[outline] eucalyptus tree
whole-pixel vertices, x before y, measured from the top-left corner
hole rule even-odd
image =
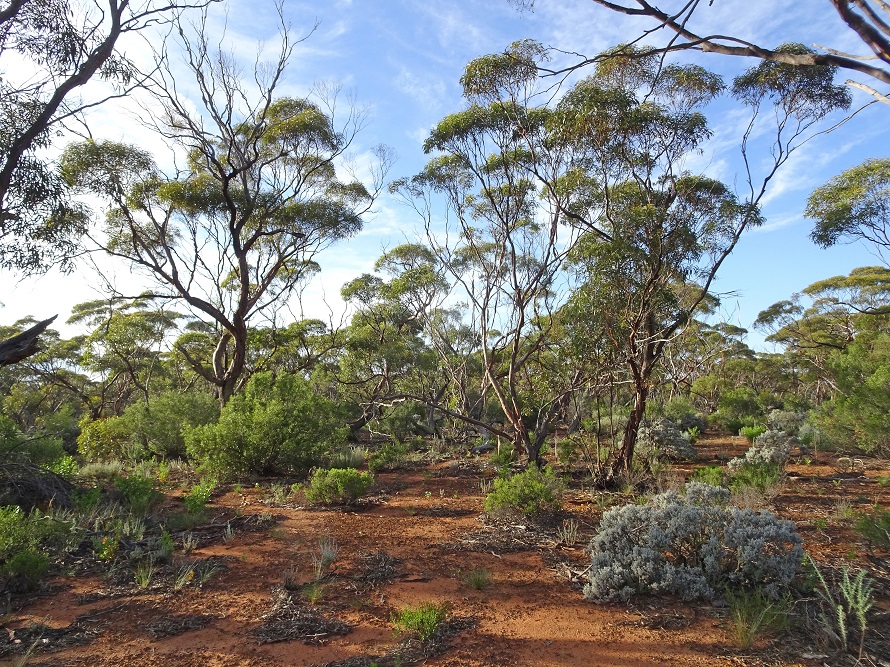
[[[890,270],[884,267],[860,267],[846,276],[837,276],[814,283],[789,299],[780,301],[759,314],[756,326],[770,333],[767,339],[784,346],[787,363],[810,368],[814,374],[815,401],[821,404],[817,416],[818,423],[837,438],[886,453],[890,448],[888,413],[890,408]]]
[[[883,254],[890,251],[890,159],[872,159],[843,172],[815,190],[808,199],[805,215],[817,221],[811,237],[818,246],[827,247],[844,242],[863,241],[871,245],[885,265],[890,266],[890,258]]]
[[[116,87],[110,96],[125,95],[143,80],[133,63],[115,46],[127,34],[143,33],[173,21],[184,9],[207,6],[212,0],[189,2],[99,0],[95,2],[76,0],[6,0],[0,4],[0,267],[32,272],[46,269],[52,261],[64,259],[75,250],[77,238],[83,230],[83,220],[69,205],[65,188],[53,163],[41,155],[64,124],[77,118],[85,111],[108,99],[94,94],[85,100],[77,96],[91,80],[98,78]]]
[[[394,186],[425,220],[429,243],[454,286],[453,299],[463,304],[465,319],[472,329],[481,365],[478,392],[480,406],[492,395],[504,417],[503,429],[478,414],[457,413],[441,403],[438,409],[512,441],[517,451],[539,464],[540,452],[562,398],[562,391],[536,396],[532,402],[522,385],[534,359],[547,345],[554,326],[554,313],[565,297],[561,267],[576,239],[547,187],[558,175],[558,157],[547,148],[546,121],[551,111],[534,101],[536,73],[533,58],[540,48],[532,42],[519,42],[507,54],[484,57],[469,63],[461,80],[469,107],[443,119],[431,132],[423,147],[426,153],[437,153],[418,176],[396,182]],[[436,229],[436,205],[443,201],[447,211],[446,229]]]
[[[428,248],[418,243],[406,243],[386,252],[375,262],[375,271],[387,276],[389,281],[376,274],[365,274],[344,285],[341,293],[345,301],[356,309],[344,335],[344,347],[339,359],[338,381],[354,395],[362,413],[350,424],[354,430],[380,419],[397,406],[413,405],[424,415],[423,428],[432,435],[436,431],[435,416],[428,404],[442,398],[447,384],[438,372],[436,356],[424,335],[428,330],[430,315],[449,288],[435,254]]]
[[[245,380],[250,326],[274,320],[277,311],[319,267],[313,260],[318,251],[359,231],[376,192],[357,180],[341,181],[335,166],[352,143],[363,122],[363,114],[351,106],[344,121],[335,116],[334,100],[276,96],[296,44],[286,30],[282,31],[277,60],[270,64],[259,63],[250,77],[242,77],[234,57],[213,51],[203,25],[190,37],[180,25],[185,61],[196,94],[194,99],[183,97],[184,79],[163,68],[153,84],[162,112],[156,128],[160,135],[187,153],[187,164],[173,175],[163,172],[147,150],[117,143],[89,141],[68,146],[63,157],[63,173],[71,187],[103,198],[108,204],[105,229],[90,236],[95,248],[126,261],[155,285],[144,296],[165,303],[176,303],[213,326],[216,345],[209,356],[193,356],[191,346],[178,349],[196,374],[214,386],[223,405]]]

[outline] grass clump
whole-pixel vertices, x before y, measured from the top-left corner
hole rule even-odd
[[[519,512],[524,515],[529,516],[560,509],[565,488],[564,484],[549,468],[543,471],[534,465],[524,471],[508,477],[495,478],[492,492],[486,497],[484,505],[486,513],[501,511]]]
[[[317,469],[310,478],[308,487],[305,492],[307,498],[310,502],[330,504],[336,503],[349,504],[366,495],[373,481],[373,477],[371,473],[360,472],[354,468],[336,468],[332,469]]]
[[[790,596],[784,596],[774,600],[758,589],[752,592],[727,590],[726,599],[729,608],[731,632],[737,646],[741,648],[750,648],[761,636],[778,633],[786,629],[789,624],[789,613],[792,603]]]
[[[466,585],[475,590],[480,591],[485,590],[491,583],[491,577],[489,571],[484,568],[475,568],[464,575],[463,580]]]
[[[427,641],[432,637],[439,626],[446,620],[448,613],[448,604],[436,604],[427,602],[416,608],[407,607],[392,613],[391,621],[396,630],[402,632],[413,632],[423,641]]]

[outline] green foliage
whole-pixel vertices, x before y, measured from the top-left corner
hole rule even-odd
[[[759,396],[755,391],[747,387],[739,387],[723,391],[720,395],[717,412],[714,417],[716,421],[731,433],[736,434],[744,425],[752,426],[758,421],[762,421],[762,409]]]
[[[876,509],[872,514],[864,514],[858,517],[854,525],[857,532],[870,542],[890,551],[890,511]]]
[[[536,466],[531,466],[524,471],[509,477],[500,477],[494,480],[493,491],[486,497],[484,505],[486,512],[508,511],[519,512],[527,516],[560,510],[565,486],[550,468],[543,471]]]
[[[105,461],[129,458],[132,453],[131,443],[125,422],[118,417],[108,417],[108,418],[92,421],[86,418],[80,424],[81,432],[77,440],[78,452],[88,461]]]
[[[367,493],[373,481],[373,477],[371,473],[360,472],[353,468],[335,469],[316,469],[309,480],[309,486],[305,492],[307,499],[314,503],[338,503],[351,504]]]
[[[852,446],[881,455],[890,454],[890,333],[885,332],[876,334],[864,332],[842,352],[836,352],[829,357],[827,365],[837,383],[837,390],[830,401],[822,403],[811,419],[830,439],[847,447]]]
[[[793,604],[789,595],[778,599],[772,599],[759,590],[751,592],[743,591],[736,592],[730,589],[725,593],[729,609],[732,632],[737,646],[741,648],[750,648],[759,637],[786,629],[789,624],[789,613]]]
[[[216,480],[209,479],[201,482],[193,486],[190,492],[185,498],[188,513],[197,514],[202,512],[209,501],[212,493],[216,487]]]
[[[775,487],[783,479],[783,466],[775,463],[762,462],[753,464],[745,464],[733,472],[730,479],[730,488],[734,491],[739,491],[746,488],[754,488],[761,491],[767,491]]]
[[[47,546],[58,541],[59,528],[49,523],[38,513],[27,514],[15,506],[0,507],[0,582],[11,577],[21,577],[30,588],[36,585],[49,567]]]
[[[868,613],[874,605],[874,582],[868,577],[865,570],[859,570],[855,576],[851,578],[849,569],[845,567],[841,569],[841,577],[837,582],[829,583],[811,557],[810,563],[818,583],[817,591],[823,604],[823,611],[821,617],[823,628],[829,638],[833,639],[838,648],[845,651],[849,649],[854,630],[859,634],[858,657],[862,658],[865,635],[868,628]]]
[[[890,158],[871,159],[832,178],[829,182],[813,191],[808,200],[804,215],[815,220],[816,224],[811,234],[812,240],[821,247],[828,247],[840,242],[851,242],[861,238],[881,246],[888,246],[888,227],[890,216]]]
[[[447,618],[449,609],[447,603],[437,604],[427,602],[415,608],[406,607],[391,614],[391,622],[399,632],[413,632],[423,641],[430,640],[438,628]]]
[[[30,436],[20,432],[15,423],[9,418],[0,413],[0,461],[23,461],[46,467],[51,467],[62,460],[66,455],[61,439],[51,434],[39,433]]]
[[[695,469],[689,477],[689,481],[699,482],[717,487],[722,487],[726,485],[728,475],[725,469],[720,466],[715,465],[711,466],[703,466]]]
[[[129,436],[131,442],[138,445],[150,454],[163,458],[184,458],[186,454],[184,432],[191,428],[212,423],[218,420],[220,409],[218,400],[208,392],[191,391],[183,393],[170,391],[152,397],[148,403],[140,402],[129,406],[120,417],[121,427]]]
[[[149,476],[133,474],[127,477],[120,477],[115,480],[115,485],[120,492],[126,504],[133,513],[140,516],[147,514],[150,510],[160,502],[163,496],[155,488],[155,479]]]
[[[390,443],[386,443],[368,457],[368,467],[372,472],[376,472],[386,470],[396,470],[404,466],[412,450],[410,444],[406,442],[401,442],[396,440]]]
[[[189,455],[204,469],[223,478],[255,474],[302,474],[320,462],[327,452],[344,443],[348,431],[343,425],[343,410],[340,406],[316,393],[307,381],[295,375],[283,374],[276,377],[270,373],[254,374],[240,394],[234,396],[222,410],[218,422],[190,429],[186,432],[186,445]]]
[[[753,443],[756,438],[766,432],[767,428],[765,425],[761,424],[750,426],[744,426],[739,430],[739,434],[745,437],[749,443]]]

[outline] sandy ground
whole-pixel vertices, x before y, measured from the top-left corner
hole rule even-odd
[[[491,526],[483,523],[481,481],[494,475],[482,460],[462,460],[378,475],[372,501],[355,508],[318,508],[297,504],[271,505],[264,488],[233,489],[214,497],[210,507],[217,528],[231,519],[235,534],[225,541],[221,530],[205,532],[200,548],[160,569],[149,587],[140,591],[123,565],[110,575],[98,572],[56,579],[30,600],[14,599],[2,623],[12,642],[34,643],[28,628],[41,622],[46,628],[27,664],[75,667],[182,666],[186,667],[299,666],[361,667],[416,664],[463,667],[508,665],[545,667],[612,665],[616,667],[833,664],[824,653],[787,638],[763,640],[749,650],[734,648],[724,609],[661,599],[640,599],[628,604],[592,604],[580,592],[587,559],[583,551],[599,520],[603,504],[582,488],[571,489],[561,519],[578,521],[579,539],[571,546],[557,540],[558,521],[543,528],[518,519]],[[807,464],[792,465],[782,494],[769,502],[772,508],[798,525],[808,551],[822,564],[866,566],[878,575],[879,614],[889,608],[886,554],[872,551],[852,529],[842,498],[856,511],[890,505],[890,488],[877,483],[889,467],[870,460],[864,470],[840,475],[831,456],[818,454]],[[406,640],[393,630],[392,612],[425,603],[448,604],[449,621],[432,646]],[[723,460],[746,449],[739,439],[711,439],[698,445],[702,462]],[[328,575],[313,591],[314,567],[321,537],[335,540],[339,551]],[[275,611],[293,627],[298,619],[306,622],[305,637],[273,642]],[[214,571],[203,584],[197,574],[178,591],[173,578],[189,561]],[[490,574],[490,584],[479,591],[467,583],[468,573],[481,568]],[[341,634],[329,634],[323,621],[339,621]],[[14,664],[19,657],[8,652],[0,664]],[[889,627],[876,623],[877,639]],[[174,504],[181,491],[169,489]],[[679,479],[691,465],[676,470]]]

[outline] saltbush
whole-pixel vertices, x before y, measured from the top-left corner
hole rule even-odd
[[[729,461],[728,466],[731,471],[736,472],[747,466],[768,465],[784,468],[790,455],[792,444],[792,439],[780,431],[767,430],[755,438],[752,446],[748,449],[743,457],[738,457]]]
[[[640,455],[652,457],[656,456],[672,460],[686,460],[695,459],[697,455],[695,448],[690,444],[688,439],[674,423],[668,419],[662,418],[644,422],[638,432],[636,450]]]
[[[744,591],[761,590],[772,599],[780,597],[797,574],[803,557],[802,541],[792,523],[778,518],[770,512],[724,506],[730,493],[724,488],[692,482],[687,485],[684,497],[672,491],[656,496],[646,505],[629,505],[613,508],[604,514],[598,532],[589,545],[592,559],[585,595],[591,599],[629,599],[632,595],[645,593],[678,595],[685,600],[701,599],[712,600],[725,590]]]
[[[342,504],[351,504],[367,493],[373,481],[373,474],[364,472],[360,472],[354,468],[335,468],[331,469],[316,469],[312,475],[305,493],[308,500],[313,503]]]
[[[295,375],[287,374],[258,373],[253,375],[243,390],[232,398],[222,410],[218,422],[186,430],[186,448],[189,456],[205,470],[221,479],[250,475],[305,474],[312,466],[317,465],[328,451],[345,443],[348,430],[344,425],[344,415],[340,406],[315,392],[309,382]]]
[[[775,409],[771,411],[767,416],[767,423],[770,430],[781,432],[790,437],[797,436],[802,426],[805,424],[807,417],[806,413]]]
[[[549,467],[543,471],[536,466],[531,466],[524,471],[509,477],[501,477],[494,480],[492,492],[487,495],[484,505],[486,512],[508,511],[519,512],[527,516],[560,510],[565,486]]]

